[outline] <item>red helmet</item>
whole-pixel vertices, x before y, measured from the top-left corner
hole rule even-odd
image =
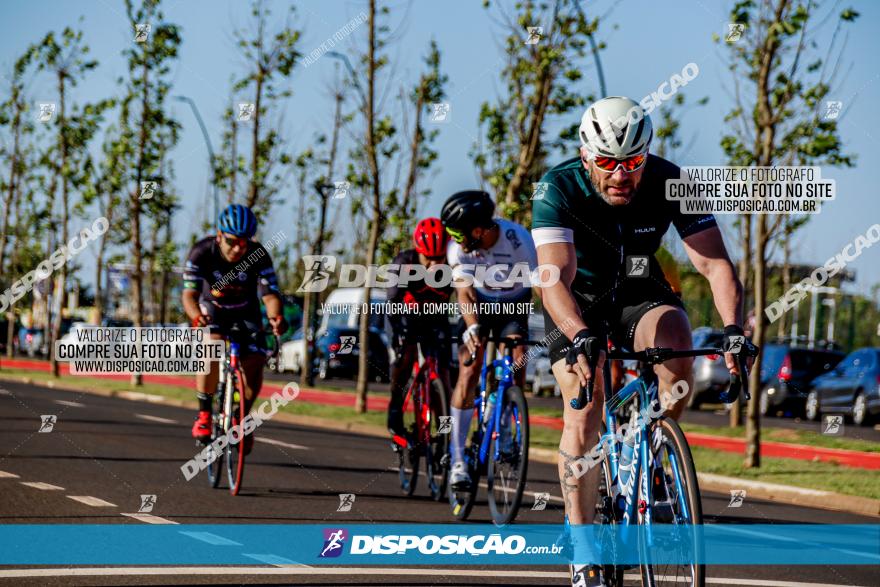
[[[416,226],[413,235],[413,241],[415,250],[427,257],[439,257],[445,255],[447,242],[448,237],[439,218],[434,217],[430,217],[421,220]]]

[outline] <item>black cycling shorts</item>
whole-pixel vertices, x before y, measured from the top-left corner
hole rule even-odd
[[[261,323],[261,316],[250,316],[242,317],[241,310],[224,310],[211,303],[202,301],[200,305],[202,312],[209,316],[211,321],[209,327],[212,334],[218,333],[230,336],[231,341],[238,343],[241,356],[259,353],[265,354],[267,350],[266,339]],[[237,327],[237,332],[232,332],[233,326]]]
[[[631,288],[618,292],[615,298],[615,306],[620,309],[615,312],[596,310],[591,311],[584,303],[580,310],[593,335],[599,337],[606,346],[609,334],[613,343],[619,348],[633,350],[635,332],[638,323],[647,312],[661,305],[668,305],[684,308],[681,299],[670,291],[657,287],[644,287],[639,290]],[[551,341],[548,348],[551,365],[566,356],[571,344],[565,335],[557,335],[557,326],[544,308],[545,334],[546,339]]]
[[[517,335],[528,338],[528,313],[522,313],[484,312],[477,315],[477,319],[483,336],[492,335],[500,337],[507,337]],[[463,318],[460,318],[456,332],[459,341],[468,327]],[[529,292],[529,297],[524,299],[531,300],[531,292]],[[522,299],[514,301],[521,303]]]

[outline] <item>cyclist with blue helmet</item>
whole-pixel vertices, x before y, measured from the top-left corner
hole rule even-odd
[[[197,242],[190,251],[185,266],[182,299],[183,307],[193,326],[211,328],[212,338],[220,338],[221,333],[227,333],[233,324],[238,324],[240,331],[236,338],[241,350],[245,392],[249,410],[260,391],[265,358],[260,301],[264,302],[273,333],[277,336],[287,330],[276,274],[269,254],[260,243],[252,239],[257,230],[257,220],[249,208],[239,204],[231,204],[219,215],[216,235],[207,237]],[[199,412],[192,430],[193,437],[199,440],[209,440],[211,432],[211,397],[218,384],[218,364],[212,361],[210,373],[196,377]],[[253,445],[253,434],[244,438],[245,452],[249,453]]]

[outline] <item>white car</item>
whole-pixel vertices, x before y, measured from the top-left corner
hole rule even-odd
[[[278,359],[278,372],[289,372],[300,373],[302,368],[304,353],[305,355],[305,341],[303,337],[303,330],[300,328],[294,332],[292,339],[282,344],[279,350]]]

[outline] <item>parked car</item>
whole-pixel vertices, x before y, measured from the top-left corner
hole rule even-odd
[[[358,342],[359,332],[358,328],[332,326],[319,334],[316,344],[316,352],[319,378],[324,379],[331,377],[357,377],[359,356],[360,351]],[[389,382],[390,361],[388,347],[381,331],[375,328],[370,328],[368,361],[370,379],[379,382]]]
[[[289,372],[300,373],[302,368],[302,364],[305,353],[305,342],[303,334],[303,328],[301,327],[294,331],[291,339],[281,345],[278,356],[277,368],[278,372]]]
[[[690,395],[688,401],[688,408],[697,409],[703,403],[720,401],[719,394],[729,388],[730,376],[723,355],[695,356],[693,366],[695,390]],[[709,327],[699,327],[692,332],[693,348],[720,347],[723,340],[723,332]]]
[[[43,342],[44,338],[44,334],[43,329],[22,327],[19,331],[18,336],[18,352],[22,354],[26,354],[30,357],[34,357],[39,354],[42,354],[45,346]]]
[[[770,343],[764,345],[760,377],[761,387],[759,399],[759,410],[762,416],[774,415],[780,411],[800,415],[804,413],[810,384],[815,378],[833,369],[845,357],[843,352],[832,349],[793,346],[788,343]]]
[[[559,396],[561,392],[556,382],[555,377],[552,372],[548,351],[545,347],[541,347],[537,354],[531,358],[526,364],[526,383],[530,386],[532,394],[537,396],[546,391],[555,396]]]
[[[816,420],[824,413],[841,413],[851,416],[854,423],[858,425],[867,425],[880,414],[880,348],[863,348],[854,351],[848,355],[832,370],[814,380],[806,398],[806,417],[811,420]]]

